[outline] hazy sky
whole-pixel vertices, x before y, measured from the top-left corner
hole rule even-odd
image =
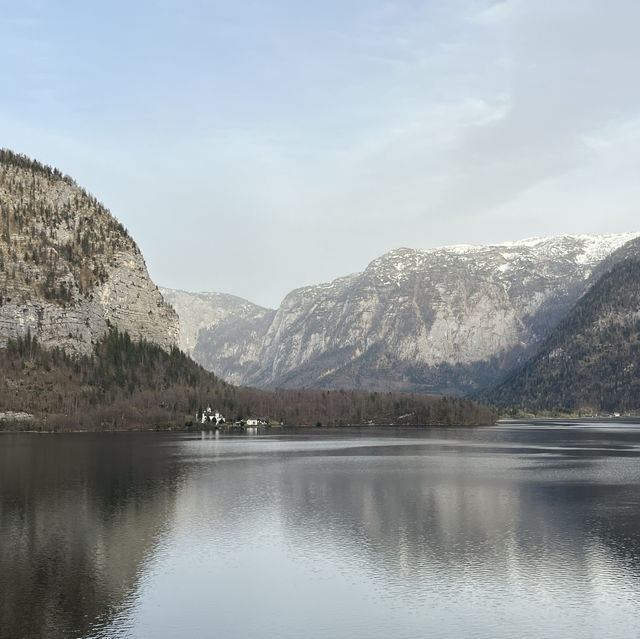
[[[149,1],[0,1],[0,144],[62,169],[100,199],[129,230],[142,249],[154,282],[168,287],[233,293],[272,307],[291,289],[361,270],[374,258],[396,247],[426,248],[455,243],[492,243],[538,235],[639,231],[640,189],[640,3],[636,0],[460,0],[379,2],[374,0]]]

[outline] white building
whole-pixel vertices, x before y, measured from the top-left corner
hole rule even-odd
[[[223,415],[218,411],[213,411],[209,405],[206,410],[202,414],[202,423],[215,423],[216,426],[226,421]]]
[[[267,420],[254,418],[250,418],[246,420],[246,426],[255,426],[266,425],[268,424]]]

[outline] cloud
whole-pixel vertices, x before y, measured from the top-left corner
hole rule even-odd
[[[517,10],[518,2],[515,0],[504,0],[500,1],[482,2],[479,8],[474,6],[468,15],[468,18],[471,22],[483,25],[490,25],[500,23],[513,17]]]
[[[497,52],[483,38],[482,29],[460,46],[456,54],[447,58],[434,82],[448,84],[449,94],[463,96],[473,83],[459,71],[463,57],[467,74],[477,71],[486,96],[460,98],[449,105],[447,115],[432,109],[428,115],[434,126],[411,124],[405,128],[397,127],[394,131],[409,131],[409,135],[390,136],[388,146],[395,150],[375,159],[381,184],[385,173],[395,180],[407,179],[408,173],[393,174],[399,159],[404,170],[413,162],[433,178],[434,169],[448,185],[432,213],[452,216],[489,213],[491,208],[508,201],[546,179],[554,179],[594,160],[594,148],[586,143],[589,132],[600,129],[607,121],[636,113],[640,106],[637,84],[627,82],[632,75],[638,47],[635,38],[618,13],[612,15],[608,6],[584,11],[558,9],[557,3],[516,4],[500,3],[484,7],[479,15],[493,19],[475,20],[483,25],[490,23],[493,36],[499,21],[502,31],[498,40],[507,43]],[[464,105],[478,105],[479,118],[474,122]],[[490,95],[490,87],[498,88],[500,97]]]
[[[457,0],[427,3],[414,0],[305,3],[277,0],[247,5],[143,2],[123,24],[117,2],[102,6],[99,15],[87,8],[71,11],[19,4],[10,15],[13,37],[0,43],[0,53],[15,62],[0,69],[0,80],[7,89],[0,116],[4,143],[54,164],[77,178],[113,209],[141,244],[154,279],[168,286],[228,291],[274,306],[289,289],[362,269],[373,257],[398,246],[422,247],[463,242],[491,242],[559,232],[586,232],[636,229],[631,203],[637,198],[637,119],[640,115],[640,86],[637,82],[639,4],[630,0],[591,2]],[[225,260],[196,247],[212,238],[224,247]],[[27,47],[38,56],[16,54]],[[266,248],[271,258],[255,260]]]

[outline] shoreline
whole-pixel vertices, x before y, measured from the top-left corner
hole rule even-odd
[[[308,425],[262,428],[250,433],[241,429],[224,432],[218,432],[220,436],[227,438],[237,437],[274,436],[289,434],[302,433],[307,435],[329,433],[335,434],[350,431],[426,431],[432,429],[474,429],[504,426],[531,425],[567,426],[580,424],[627,425],[640,425],[640,417],[626,417],[579,418],[577,417],[563,418],[536,417],[499,419],[493,424],[440,424],[418,425],[383,424],[355,424],[340,426],[316,426]],[[48,435],[83,434],[171,434],[214,435],[217,429],[162,428],[92,429],[59,429],[55,430],[31,427],[21,428],[18,424],[18,428],[0,428],[0,437],[4,434],[25,434]]]

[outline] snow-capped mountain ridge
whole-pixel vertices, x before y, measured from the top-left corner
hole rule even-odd
[[[576,248],[575,252],[581,256],[580,261],[585,262],[602,259],[626,243],[640,236],[640,232],[602,235],[583,234],[525,238],[521,240],[485,245],[458,244],[426,249],[413,249],[404,247],[392,250],[373,260],[369,266],[397,257],[404,257],[408,255],[429,257],[435,255],[477,256],[498,251],[506,260],[517,256],[521,253],[520,249],[524,248],[541,250],[549,255],[558,254],[558,247],[573,244]]]
[[[369,272],[390,283],[399,284],[407,279],[412,269],[431,268],[436,260],[442,265],[461,267],[466,264],[472,264],[473,271],[493,270],[504,275],[510,271],[509,280],[513,277],[513,270],[542,269],[550,274],[550,269],[544,264],[550,260],[568,260],[579,266],[583,278],[588,278],[591,272],[591,268],[626,243],[640,236],[640,233],[601,235],[568,235],[553,237],[532,238],[516,241],[490,245],[453,245],[430,249],[415,249],[403,248],[393,250],[372,261],[365,270],[365,274]]]

